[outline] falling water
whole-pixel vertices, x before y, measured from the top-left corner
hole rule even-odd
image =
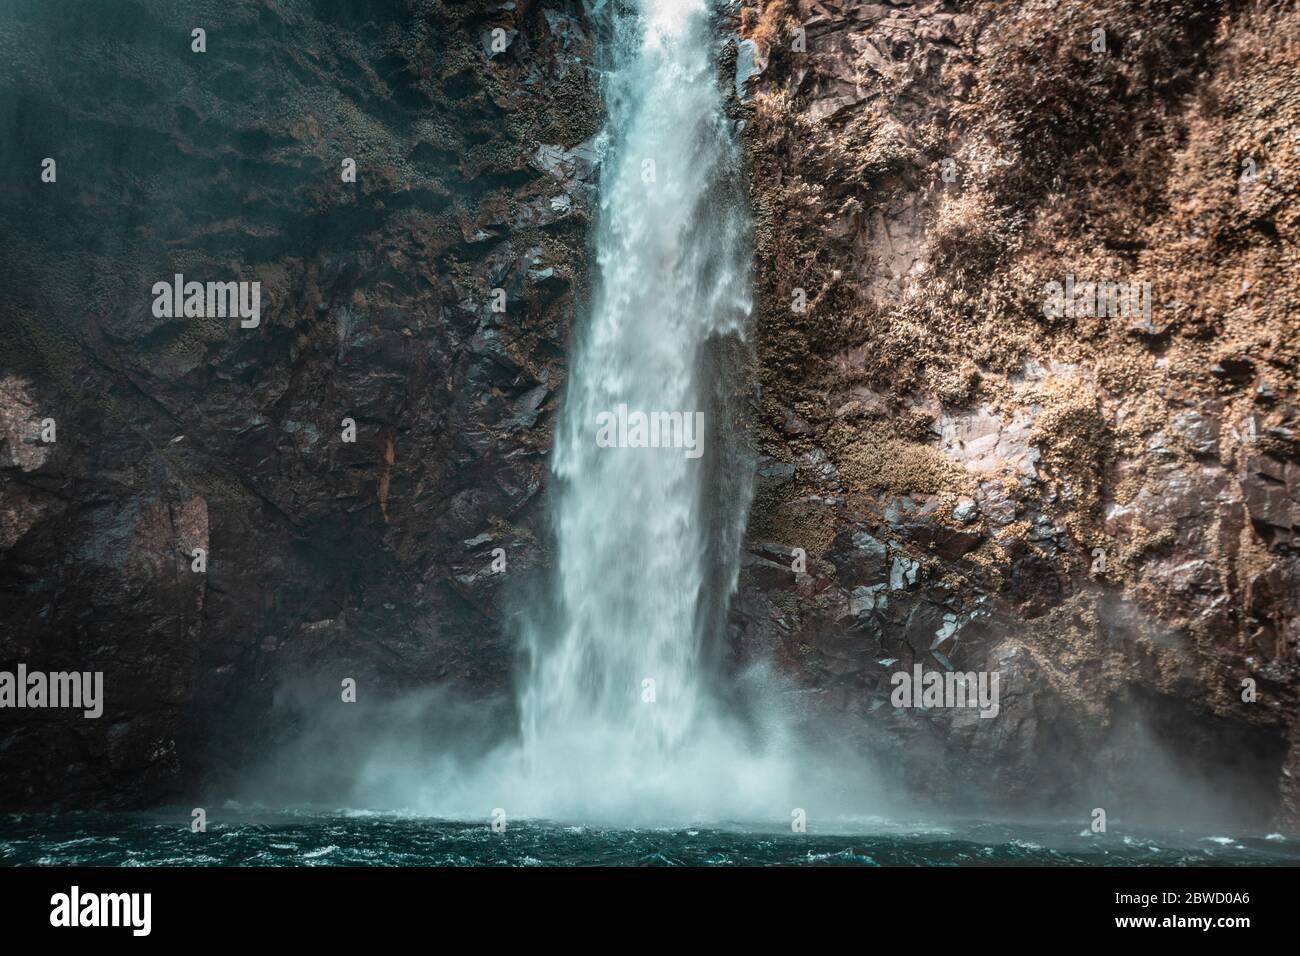
[[[606,84],[608,115],[596,249],[598,276],[589,322],[577,344],[555,446],[558,619],[531,635],[531,666],[521,692],[524,752],[533,784],[563,807],[583,808],[612,794],[646,810],[705,812],[726,794],[696,788],[739,784],[718,778],[737,768],[739,742],[725,740],[707,677],[706,643],[716,638],[717,615],[708,613],[710,589],[734,587],[734,554],[719,556],[715,535],[736,539],[749,503],[745,474],[722,496],[715,495],[722,461],[744,471],[708,377],[717,373],[709,347],[725,336],[742,337],[750,309],[746,216],[735,189],[740,158],[713,59],[714,27],[708,0],[640,0],[639,14],[615,20],[613,62]],[[680,447],[602,447],[597,440],[598,418],[622,407],[629,413],[678,412],[686,425],[703,418],[696,452]]]
[[[758,669],[723,679],[717,663],[749,505],[754,464],[741,437],[750,300],[750,236],[739,149],[713,57],[718,34],[712,0],[637,0],[617,10],[605,6],[609,58],[594,292],[578,334],[555,441],[552,513],[557,549],[550,597],[522,615],[525,664],[518,686],[519,737],[482,755],[443,754],[432,771],[418,768],[407,742],[371,751],[361,793],[404,794],[431,815],[481,817],[495,806],[511,817],[611,823],[752,820],[785,825],[813,788],[783,716],[784,693]],[[675,433],[694,447],[609,447],[598,439],[600,419],[623,408],[626,415],[668,413],[684,424],[703,416],[703,433]],[[454,726],[452,708],[441,706],[440,724]]]

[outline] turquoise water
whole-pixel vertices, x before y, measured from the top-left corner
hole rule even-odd
[[[839,833],[820,832],[811,821],[806,834],[740,824],[669,828],[610,828],[575,826],[539,821],[509,822],[504,833],[495,833],[487,822],[457,822],[361,812],[322,813],[290,812],[210,814],[206,833],[190,833],[188,809],[164,814],[29,814],[0,816],[0,864],[6,865],[465,866],[868,866],[1039,865],[1129,866],[1180,865],[1300,865],[1300,840],[1267,834],[1199,833],[1187,830],[1129,832],[1113,824],[1107,834],[1084,834],[1085,827],[1076,823],[1026,825],[975,821],[928,825],[867,822],[836,826]]]

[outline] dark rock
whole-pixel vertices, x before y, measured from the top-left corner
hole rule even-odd
[[[1259,527],[1272,547],[1287,547],[1300,541],[1300,473],[1300,465],[1290,461],[1282,462],[1262,454],[1248,454],[1244,457],[1240,478],[1245,504],[1251,520]]]
[[[963,499],[953,508],[953,515],[954,519],[964,524],[971,524],[978,520],[979,512],[979,508],[976,502],[971,499]]]
[[[1195,454],[1208,457],[1217,457],[1220,427],[1217,419],[1210,419],[1195,411],[1187,411],[1172,418],[1171,426]]]
[[[209,12],[208,35],[240,39],[213,44],[191,83],[175,79],[196,66],[172,41],[192,28],[182,9],[142,6],[126,40],[143,64],[126,87],[102,9],[0,13],[16,55],[0,96],[37,120],[14,123],[0,154],[22,167],[28,154],[59,157],[58,188],[0,192],[0,270],[6,289],[29,290],[0,308],[0,338],[13,343],[0,376],[0,574],[4,583],[0,660],[104,670],[106,708],[100,721],[8,714],[0,754],[0,809],[147,805],[230,784],[242,768],[292,734],[302,715],[274,709],[288,687],[319,668],[364,679],[371,699],[441,680],[486,698],[510,686],[514,656],[497,611],[504,579],[550,561],[539,493],[547,473],[550,383],[561,382],[574,305],[572,276],[588,274],[585,222],[594,203],[594,137],[601,119],[584,10],[565,2],[532,16],[479,3],[268,4],[239,0]],[[154,319],[151,284],[181,271],[191,280],[260,280],[261,325]],[[5,436],[51,408],[60,422],[53,450]],[[479,38],[500,24],[509,50],[489,57]],[[509,571],[491,574],[491,548],[506,548]],[[207,573],[190,571],[193,547],[208,549]],[[507,290],[507,312],[491,312],[492,288]],[[341,181],[343,158],[356,159],[357,182]],[[343,418],[356,422],[356,443],[341,441]],[[555,162],[529,165],[541,142]]]
[[[1211,374],[1224,382],[1237,386],[1248,384],[1255,376],[1255,363],[1249,358],[1242,356],[1223,358],[1210,367]]]

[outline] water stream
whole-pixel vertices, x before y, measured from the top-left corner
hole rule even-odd
[[[608,116],[596,247],[598,274],[590,320],[577,342],[555,448],[558,626],[530,634],[531,667],[521,691],[524,745],[531,769],[549,789],[567,778],[621,789],[672,785],[674,775],[695,773],[700,737],[716,717],[705,677],[702,628],[714,622],[701,607],[717,569],[709,564],[712,526],[736,526],[745,520],[747,493],[716,503],[709,495],[713,458],[725,452],[701,377],[705,372],[705,342],[711,337],[743,334],[750,307],[746,218],[726,181],[740,175],[738,153],[713,62],[714,28],[707,0],[641,0],[639,16],[614,16],[611,69],[606,80]],[[669,426],[656,447],[619,447],[597,442],[600,415],[636,420],[637,413]],[[623,441],[637,444],[631,428]]]

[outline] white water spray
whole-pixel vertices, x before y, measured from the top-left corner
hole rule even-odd
[[[736,786],[751,791],[763,781],[737,778],[761,773],[728,736],[708,689],[701,652],[711,620],[702,606],[711,576],[710,528],[742,523],[748,504],[748,482],[720,520],[709,512],[710,455],[720,455],[723,438],[701,381],[705,343],[711,336],[742,335],[750,309],[747,232],[742,208],[724,198],[723,179],[740,175],[737,149],[716,76],[710,11],[706,0],[642,0],[640,14],[615,25],[615,61],[606,86],[609,115],[596,250],[599,273],[590,322],[576,348],[555,450],[558,632],[531,635],[531,666],[520,697],[524,751],[532,799],[547,813],[589,812],[593,805],[652,814],[718,814],[720,802],[734,802]],[[679,413],[686,423],[704,413],[703,458],[684,454],[681,447],[602,447],[597,441],[597,417],[621,407],[644,413]]]
[[[706,530],[700,519],[706,464],[672,448],[598,447],[596,418],[623,405],[635,412],[679,412],[688,423],[702,413],[704,399],[697,379],[703,342],[708,335],[734,329],[748,309],[741,223],[732,221],[719,230],[708,200],[721,166],[733,159],[728,127],[710,61],[704,0],[646,0],[645,33],[631,61],[618,66],[610,82],[611,159],[605,167],[597,247],[599,277],[591,321],[574,359],[556,445],[558,576],[563,631],[556,643],[534,647],[536,661],[522,699],[526,744],[537,749],[577,721],[594,720],[626,730],[626,743],[646,758],[671,753],[690,731],[700,704],[696,611],[705,574]],[[707,454],[714,435],[706,414],[701,447]]]
[[[366,793],[418,793],[412,804],[433,815],[482,817],[495,806],[511,817],[626,824],[742,820],[786,826],[812,786],[782,718],[782,692],[750,673],[744,679],[754,705],[743,720],[717,698],[717,673],[706,651],[720,642],[750,500],[753,461],[741,451],[731,419],[736,383],[727,379],[750,315],[749,224],[740,184],[741,158],[716,71],[711,0],[638,0],[639,8],[611,16],[612,63],[605,77],[607,120],[596,243],[597,278],[590,314],[578,337],[556,436],[553,511],[557,550],[551,613],[525,614],[524,643],[528,664],[519,684],[520,737],[478,759],[444,756],[432,770],[416,770],[404,745],[372,756],[361,781]],[[599,418],[614,415],[677,413],[684,424],[704,412],[701,456],[679,447],[613,447],[598,438]]]

